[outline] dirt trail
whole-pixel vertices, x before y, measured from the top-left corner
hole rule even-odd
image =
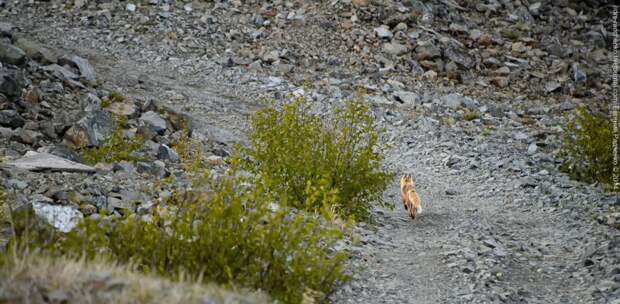
[[[564,303],[590,303],[591,282],[586,278],[572,275],[574,270],[581,267],[584,243],[588,239],[596,240],[595,235],[608,227],[585,223],[582,216],[575,217],[562,208],[537,208],[518,199],[523,189],[514,189],[511,177],[498,173],[495,179],[481,178],[479,170],[456,172],[445,167],[439,138],[421,124],[408,127],[386,124],[393,146],[387,157],[387,165],[398,173],[413,173],[424,205],[424,212],[414,222],[408,218],[399,201],[398,179],[386,193],[386,198],[395,204],[394,210],[376,210],[377,227],[362,230],[362,244],[351,249],[357,254],[353,263],[361,270],[352,281],[334,294],[331,299],[336,303],[485,303],[491,302]],[[141,65],[125,61],[100,67],[102,77],[121,86],[130,78],[148,75],[141,88],[128,93],[142,97],[181,96],[168,101],[174,106],[191,114],[197,122],[197,132],[227,146],[244,141],[243,134],[247,127],[247,115],[258,108],[259,104],[236,97],[231,98],[225,91],[212,85],[201,75],[176,74],[172,68]],[[490,195],[486,190],[494,188],[500,190]],[[389,110],[378,107],[377,112]]]
[[[601,252],[615,252],[613,256],[618,256],[620,236],[617,230],[593,222],[581,207],[600,195],[595,192],[580,193],[582,188],[563,185],[554,188],[518,185],[524,175],[504,169],[495,170],[479,165],[513,157],[520,152],[513,146],[504,146],[499,138],[501,150],[487,154],[479,136],[473,141],[467,136],[422,116],[405,124],[402,120],[409,120],[409,109],[377,104],[374,109],[378,119],[388,132],[388,141],[392,146],[386,158],[386,165],[399,173],[413,173],[423,202],[424,212],[414,222],[407,217],[399,200],[398,179],[386,192],[386,198],[396,204],[393,210],[376,210],[377,227],[360,228],[361,244],[349,246],[354,255],[352,263],[359,271],[354,278],[331,296],[333,303],[619,303],[608,299],[595,299],[591,296],[599,289],[617,286],[589,273],[593,269],[604,269],[599,273],[612,273],[620,261],[602,262]],[[226,150],[231,150],[234,143],[244,143],[248,115],[260,107],[257,96],[273,96],[274,88],[251,79],[246,83],[229,83],[218,77],[219,70],[210,70],[209,63],[194,59],[149,63],[133,61],[131,57],[116,59],[89,49],[68,46],[61,41],[56,41],[57,46],[87,57],[95,67],[98,76],[103,82],[123,89],[123,93],[136,98],[154,98],[165,102],[191,115],[196,121],[196,131]],[[446,160],[455,155],[470,163],[458,170],[446,164]],[[553,173],[547,177],[554,184],[557,180]],[[397,119],[383,120],[389,114]]]

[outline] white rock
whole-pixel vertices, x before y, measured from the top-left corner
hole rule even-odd
[[[136,8],[136,5],[132,3],[128,3],[126,6],[126,10],[130,12],[135,12]]]
[[[538,147],[537,146],[535,143],[531,143],[529,146],[527,151],[528,155],[532,155],[536,153]]]
[[[421,99],[419,95],[415,93],[407,91],[401,91],[403,90],[399,91],[394,91],[394,96],[403,103],[405,104],[414,105],[419,104]]]
[[[375,27],[374,31],[379,38],[391,39],[393,37],[393,33],[391,32],[387,26],[381,26],[376,28]]]
[[[83,218],[82,213],[69,206],[51,205],[46,203],[40,202],[34,202],[32,205],[34,211],[36,215],[44,219],[51,225],[57,229],[65,233],[70,231],[78,225]]]

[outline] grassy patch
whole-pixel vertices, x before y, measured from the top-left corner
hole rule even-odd
[[[349,101],[329,119],[311,113],[311,104],[302,97],[282,106],[281,110],[271,107],[258,111],[252,119],[252,130],[250,134],[251,146],[242,150],[234,161],[260,178],[259,183],[278,196],[282,204],[305,210],[314,211],[326,207],[332,208],[339,214],[359,220],[368,219],[372,203],[382,203],[382,194],[392,177],[392,173],[384,171],[381,166],[383,148],[378,142],[381,132],[376,127],[369,108],[365,103]]]
[[[473,121],[471,120],[479,119],[481,116],[479,112],[477,111],[466,111],[463,116],[464,119],[468,121]]]
[[[121,120],[116,128],[113,132],[105,141],[101,147],[98,147],[83,149],[81,154],[85,162],[92,164],[103,162],[104,163],[112,163],[122,161],[136,161],[141,159],[133,155],[133,153],[141,149],[144,144],[144,139],[137,135],[133,138],[129,139],[125,138],[124,131],[124,127],[125,123]]]
[[[160,206],[146,219],[133,214],[123,218],[100,220],[86,219],[75,229],[67,234],[59,234],[40,221],[35,220],[31,209],[26,209],[15,215],[14,225],[17,229],[10,246],[18,252],[35,250],[55,257],[84,257],[88,262],[102,258],[124,264],[134,265],[135,269],[143,273],[166,276],[176,281],[181,280],[213,282],[231,287],[242,287],[265,291],[274,298],[286,303],[299,303],[305,300],[324,301],[338,283],[348,279],[342,270],[349,254],[342,252],[337,252],[332,249],[344,236],[340,228],[316,214],[299,213],[284,206],[277,206],[275,197],[260,184],[255,184],[252,179],[232,172],[218,181],[210,178],[207,166],[197,165],[192,167],[193,185],[189,187],[175,190],[165,206]],[[200,157],[201,153],[194,153],[186,162],[200,163],[193,158]]]
[[[114,103],[121,102],[125,101],[125,96],[120,93],[116,91],[112,91],[107,97],[102,100],[102,107],[105,108],[109,106]]]
[[[560,154],[564,161],[560,168],[564,172],[568,173],[572,178],[589,183],[598,182],[604,185],[608,190],[619,191],[620,189],[613,189],[613,182],[612,178],[613,170],[613,144],[612,123],[610,118],[603,115],[593,115],[585,106],[577,109],[575,117],[568,122],[565,129],[562,148]]]
[[[263,294],[241,290],[234,291],[212,285],[207,285],[188,282],[174,282],[160,277],[141,274],[131,267],[109,262],[101,259],[88,261],[83,259],[74,259],[59,257],[55,258],[36,255],[19,256],[12,254],[8,254],[2,258],[0,270],[0,286],[2,300],[8,303],[37,303],[43,298],[56,296],[62,298],[57,302],[68,303],[249,303],[269,303],[267,297]]]

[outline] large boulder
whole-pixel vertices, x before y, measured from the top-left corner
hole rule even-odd
[[[113,118],[110,113],[103,110],[97,110],[90,112],[67,130],[64,134],[63,138],[76,147],[98,147],[102,145],[107,137],[113,132],[115,125]]]
[[[26,57],[26,53],[21,49],[13,45],[4,42],[0,42],[0,62],[15,65],[20,65],[25,62]]]

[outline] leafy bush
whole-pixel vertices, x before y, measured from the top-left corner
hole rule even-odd
[[[256,174],[266,189],[278,195],[281,203],[305,210],[317,210],[323,208],[322,204],[326,203],[340,214],[357,219],[367,220],[372,202],[383,203],[382,194],[392,177],[391,173],[383,171],[381,167],[382,149],[378,142],[380,132],[376,127],[368,107],[364,103],[351,101],[338,110],[330,120],[311,113],[311,104],[301,96],[289,104],[284,104],[281,110],[271,107],[258,111],[252,118],[251,144],[250,148],[241,148],[234,162],[243,168]]]
[[[84,253],[89,259],[104,255],[121,262],[130,262],[143,271],[177,277],[200,278],[218,283],[233,284],[268,291],[274,298],[290,303],[299,303],[308,290],[322,301],[330,292],[337,282],[346,279],[342,272],[343,264],[347,257],[345,253],[332,253],[329,248],[343,236],[339,229],[328,227],[317,218],[293,214],[286,207],[272,212],[269,204],[272,200],[265,190],[259,187],[248,190],[239,189],[236,178],[225,179],[209,197],[194,195],[192,200],[183,201],[181,205],[156,211],[151,220],[145,221],[134,215],[113,224],[107,224],[87,219],[80,228],[69,233],[62,246],[62,253]]]
[[[599,182],[612,190],[613,179],[613,139],[611,119],[603,115],[593,115],[585,106],[577,109],[574,120],[569,121],[566,126],[566,129],[563,140],[563,144],[560,156],[564,158],[564,162],[559,169],[569,174],[573,178],[588,183]]]
[[[299,303],[308,298],[319,301],[324,301],[337,283],[348,279],[343,273],[344,264],[349,256],[343,252],[335,252],[332,248],[343,236],[342,231],[330,223],[315,215],[296,214],[288,208],[274,205],[274,197],[260,185],[253,186],[248,179],[232,172],[217,183],[207,175],[207,167],[193,167],[196,173],[193,186],[187,189],[175,191],[166,207],[158,207],[153,214],[142,218],[134,214],[114,220],[107,218],[103,220],[85,219],[77,228],[65,235],[53,231],[44,222],[35,220],[31,207],[15,214],[14,224],[17,229],[11,245],[18,251],[37,251],[55,256],[84,257],[88,260],[103,258],[124,264],[134,265],[139,271],[193,281],[203,281],[251,288],[265,291],[275,298],[286,303]],[[189,158],[188,162],[197,162]]]
[[[124,125],[127,123],[123,120],[120,120],[117,127],[112,134],[108,136],[101,147],[90,148],[82,150],[82,157],[87,163],[94,164],[101,162],[109,163],[123,161],[123,160],[130,161],[135,161],[140,159],[132,154],[142,148],[144,144],[144,139],[137,135],[133,138],[129,139],[125,138],[124,129]]]

